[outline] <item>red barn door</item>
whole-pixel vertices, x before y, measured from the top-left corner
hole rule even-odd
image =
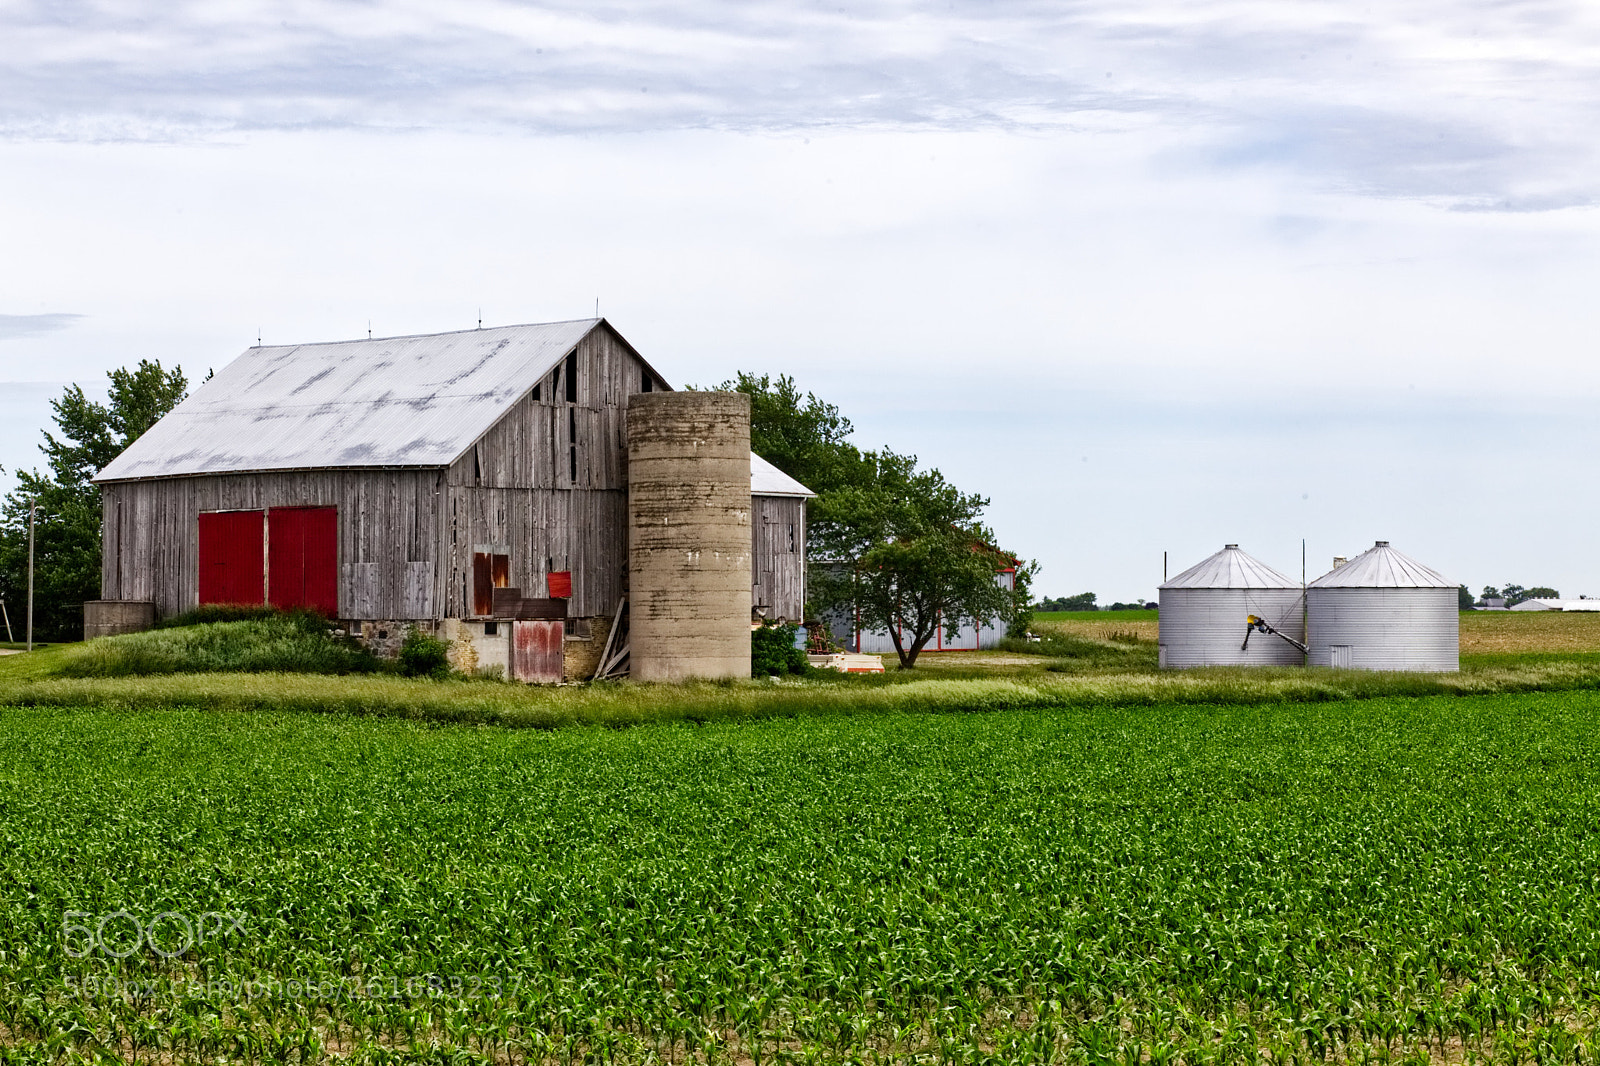
[[[317,508],[274,508],[268,512],[268,603],[282,609],[302,607],[316,611],[330,618],[338,617],[338,576],[337,509],[332,507]]]
[[[203,604],[263,604],[265,597],[265,577],[263,543],[263,511],[254,510],[201,513],[198,517],[199,551],[198,603]]]

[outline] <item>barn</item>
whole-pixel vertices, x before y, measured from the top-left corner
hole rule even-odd
[[[554,667],[546,631],[542,679],[591,675],[629,590],[629,400],[633,395],[673,391],[664,378],[603,318],[417,336],[250,348],[210,379],[96,476],[103,498],[103,589],[104,601],[149,601],[158,617],[217,602],[315,608],[381,648],[395,646],[413,625],[450,639],[461,667],[514,667],[513,621],[560,622]],[[751,455],[749,506],[725,520],[750,524],[748,537],[751,598],[741,611],[747,624],[753,604],[770,617],[800,618],[805,584],[805,488]]]

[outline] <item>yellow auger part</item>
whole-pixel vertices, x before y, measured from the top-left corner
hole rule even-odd
[[[1262,620],[1252,614],[1247,616],[1247,624],[1253,626]]]

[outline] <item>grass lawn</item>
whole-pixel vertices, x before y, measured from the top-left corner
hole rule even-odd
[[[1486,1061],[1590,1062],[1600,1001],[1600,741],[1600,693],[1577,692],[1258,705],[1078,707],[979,714],[882,713],[633,729],[502,730],[323,714],[205,710],[0,709],[0,1056],[8,1060],[478,1062],[838,1061],[1091,1062]]]
[[[1463,671],[1441,676],[1296,669],[1156,671],[1152,622],[1099,616],[1040,622],[1046,654],[943,653],[908,673],[676,686],[619,683],[543,690],[493,682],[249,672],[73,677],[120,658],[81,644],[0,658],[0,1062],[1018,1062],[1149,1063],[1594,1061],[1600,1019],[1600,617],[1523,614],[1463,615]],[[139,654],[183,643],[228,666],[248,645],[171,634]]]

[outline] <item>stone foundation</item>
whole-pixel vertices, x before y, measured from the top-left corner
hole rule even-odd
[[[448,619],[440,624],[439,636],[449,644],[449,660],[452,668],[467,675],[495,673],[503,679],[509,677],[510,642],[511,622],[504,620],[493,621]]]
[[[357,638],[378,657],[392,659],[397,657],[399,650],[410,630],[414,627],[431,634],[435,633],[435,623],[427,621],[391,620],[369,620],[365,621],[343,621],[339,623],[353,637]]]
[[[563,673],[566,681],[586,681],[591,678],[600,664],[600,655],[604,649],[613,619],[609,616],[598,616],[592,619],[568,619],[569,633],[564,643],[564,658]],[[587,623],[588,635],[587,640],[581,635],[584,628],[583,623]]]
[[[509,680],[512,620],[468,620],[451,618],[439,622],[386,620],[341,622],[349,633],[382,658],[395,658],[409,631],[417,628],[444,641],[448,647],[447,656],[452,670],[469,675],[493,674]],[[563,649],[563,677],[567,682],[588,681],[596,670],[613,622],[612,616],[599,616],[592,619],[568,619]]]

